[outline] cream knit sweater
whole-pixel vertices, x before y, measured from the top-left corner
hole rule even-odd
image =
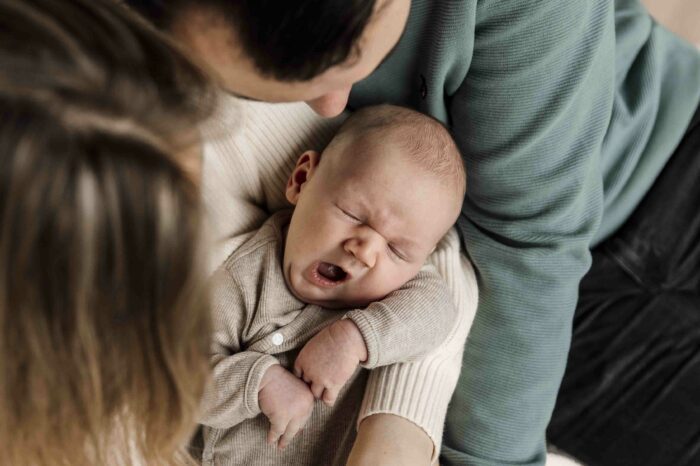
[[[329,120],[318,117],[304,104],[273,104],[244,101],[222,95],[218,114],[207,123],[202,131],[205,140],[204,157],[204,200],[209,216],[213,244],[210,264],[212,272],[263,224],[272,212],[288,207],[284,195],[284,187],[299,155],[306,149],[320,150],[326,145],[345,116]],[[475,273],[470,263],[460,252],[459,238],[452,229],[441,242],[429,260],[448,284],[458,310],[458,321],[450,335],[437,349],[416,362],[393,364],[370,372],[357,423],[368,416],[379,413],[391,413],[408,419],[423,429],[434,442],[433,461],[439,453],[446,410],[459,376],[464,343],[476,310],[478,297]]]

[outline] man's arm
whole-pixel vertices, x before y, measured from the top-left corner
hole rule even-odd
[[[602,0],[583,2],[507,2],[484,0],[477,5],[474,53],[468,75],[451,102],[450,112],[455,136],[465,156],[470,180],[469,190],[458,226],[479,276],[480,303],[464,356],[462,374],[448,414],[443,460],[448,465],[544,464],[546,431],[565,365],[579,282],[590,266],[589,244],[603,213],[603,189],[599,155],[610,116],[615,78],[613,2]]]
[[[422,429],[412,422],[404,418],[391,414],[376,414],[366,418],[359,424],[357,437],[346,466],[430,466],[434,446],[432,440]]]

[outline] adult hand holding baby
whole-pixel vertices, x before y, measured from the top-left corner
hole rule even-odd
[[[279,364],[275,364],[268,369],[263,376],[258,394],[259,405],[262,412],[269,420],[271,425],[267,438],[267,444],[277,444],[278,448],[283,449],[288,445],[291,440],[305,424],[312,413],[314,402],[314,397],[307,385],[292,374]]]
[[[294,370],[295,375],[310,385],[313,396],[317,399],[321,399],[326,405],[331,406],[335,403],[340,390],[354,373],[359,363],[367,359],[367,348],[361,333],[356,325],[350,319],[342,319],[331,324],[323,329],[307,342],[300,352],[295,361]]]

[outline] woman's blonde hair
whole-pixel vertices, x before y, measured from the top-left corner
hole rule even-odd
[[[213,97],[206,79],[173,45],[112,0],[0,0],[0,465],[132,465],[137,457],[147,466],[186,463],[182,447],[192,433],[200,394],[208,372],[207,353],[210,326],[199,237],[200,223],[199,191],[191,176],[183,171],[182,151],[195,142],[196,127],[212,110]]]

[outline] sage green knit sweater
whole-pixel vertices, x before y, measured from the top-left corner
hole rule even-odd
[[[624,222],[653,183],[679,141],[700,99],[700,56],[697,50],[654,23],[637,0],[509,0],[413,0],[407,29],[391,57],[367,79],[355,86],[350,103],[353,108],[384,102],[406,105],[431,114],[450,125],[465,157],[470,184],[458,227],[478,273],[481,299],[465,352],[462,374],[448,414],[442,461],[449,465],[543,464],[546,429],[565,366],[579,282],[591,264],[590,248],[609,236]]]

